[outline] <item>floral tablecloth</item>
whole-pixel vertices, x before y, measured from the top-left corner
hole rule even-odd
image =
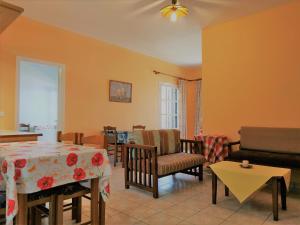
[[[0,180],[0,186],[1,190],[6,190],[6,224],[12,224],[13,218],[17,214],[18,208],[17,193],[32,193],[65,184],[99,177],[99,185],[102,197],[105,201],[109,197],[110,189],[110,181],[111,169],[106,150],[98,149],[91,147],[82,146],[60,143],[24,142],[14,143],[0,143],[0,163],[1,167]]]
[[[214,163],[222,161],[228,156],[228,149],[226,148],[224,148],[224,144],[228,143],[228,139],[226,136],[220,135],[200,135],[195,137],[196,140],[200,140],[203,141],[204,145],[204,155],[206,159],[209,163]]]

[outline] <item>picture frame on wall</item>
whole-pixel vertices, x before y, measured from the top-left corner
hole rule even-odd
[[[132,101],[132,83],[124,82],[121,81],[109,80],[109,101],[114,102],[131,103]]]

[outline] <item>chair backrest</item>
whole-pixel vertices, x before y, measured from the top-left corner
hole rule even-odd
[[[117,129],[116,127],[108,126],[104,126],[104,147],[107,147],[107,144],[116,144],[117,140]]]
[[[133,125],[132,129],[133,131],[138,130],[145,130],[146,128],[146,126],[142,125]]]
[[[81,134],[75,132],[63,133],[61,132],[63,131],[58,131],[57,134],[57,142],[62,142],[75,144],[79,144],[79,137]]]
[[[19,130],[23,132],[30,132],[30,124],[26,124],[22,123],[20,124],[19,125]]]
[[[80,142],[79,140],[80,145],[91,146],[97,148],[103,148],[103,136],[99,135],[84,136],[83,134],[80,134],[79,137]]]
[[[135,144],[156,146],[158,155],[165,155],[179,152],[180,150],[180,131],[176,129],[163,129],[159,130],[137,130],[133,132],[133,141]]]

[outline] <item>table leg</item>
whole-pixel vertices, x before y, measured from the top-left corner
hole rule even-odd
[[[101,194],[100,193],[99,200],[99,217],[100,225],[105,225],[105,203],[103,199]]]
[[[286,194],[287,190],[286,191],[286,186],[284,178],[281,178],[280,181],[281,198],[281,205],[283,210],[287,210],[286,198]]]
[[[21,225],[27,225],[28,223],[28,207],[27,203],[28,199],[28,195],[26,194],[18,194],[18,212],[16,216],[16,224]]]
[[[229,194],[229,189],[225,184],[225,196],[227,196],[228,198]]]
[[[72,220],[75,220],[77,224],[81,222],[82,206],[82,198],[80,197],[76,197],[78,198],[72,198]]]
[[[272,195],[273,211],[273,219],[274,221],[278,221],[278,179],[279,178],[275,177],[273,178],[272,179]]]
[[[212,203],[215,204],[216,204],[217,198],[217,178],[216,174],[212,171]]]
[[[99,210],[98,211],[99,203],[98,205],[99,200],[99,178],[95,178],[91,180],[91,225],[98,225],[99,223],[99,214],[98,216]]]
[[[122,159],[123,157],[122,164],[122,168],[125,168],[125,145],[122,145],[121,147],[122,157],[123,155]]]

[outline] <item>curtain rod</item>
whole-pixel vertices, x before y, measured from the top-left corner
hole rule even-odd
[[[188,81],[192,81],[190,82],[194,81],[198,81],[203,79],[202,78],[194,79],[186,79],[179,76],[177,76],[161,72],[154,70],[153,69],[153,73],[156,75],[162,75],[172,77],[178,79]]]

